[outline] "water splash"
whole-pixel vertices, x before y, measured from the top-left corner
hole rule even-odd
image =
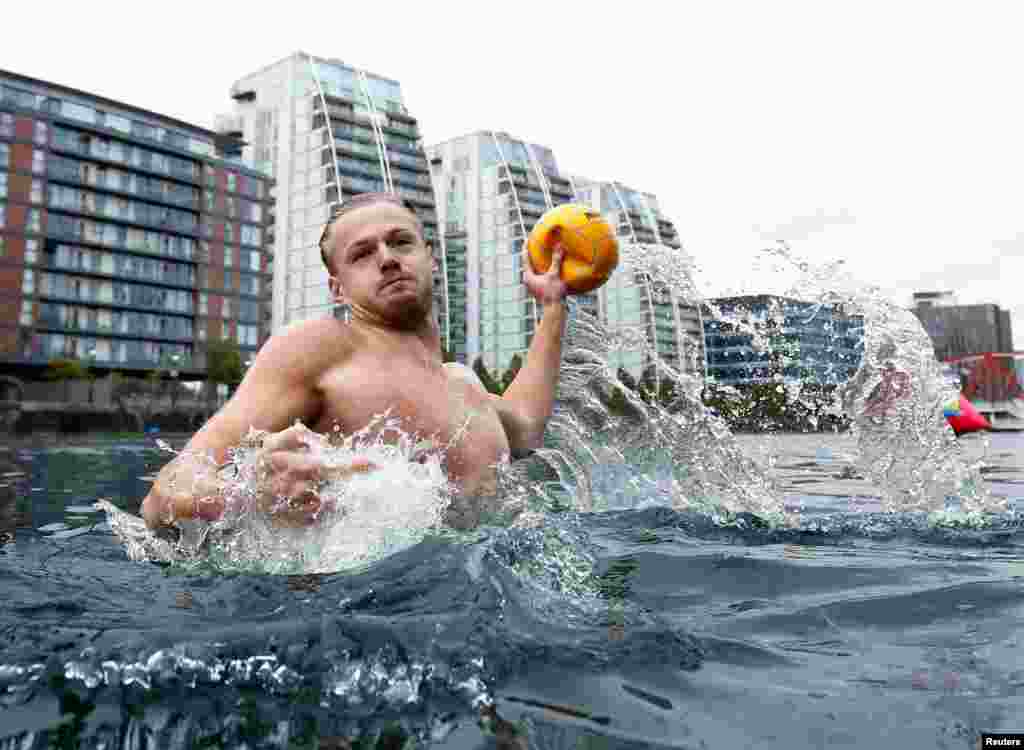
[[[703,379],[660,358],[641,327],[621,326],[611,329],[572,303],[554,412],[548,427],[549,442],[532,462],[519,462],[508,469],[504,492],[525,507],[542,511],[563,508],[592,511],[643,507],[654,504],[705,511],[724,521],[737,513],[750,512],[782,523],[785,519],[782,498],[767,475],[738,446],[726,423],[702,404]],[[623,245],[623,266],[649,282],[653,294],[686,305],[700,304],[687,255],[663,246]],[[636,352],[643,354],[648,375],[669,398],[645,398],[622,381],[611,363]]]
[[[702,404],[704,379],[660,358],[642,326],[610,329],[577,308],[570,317],[555,410],[548,429],[549,441],[531,466],[514,465],[507,474],[506,495],[520,506],[542,511],[565,509],[592,511],[644,508],[655,504],[704,512],[723,523],[733,523],[738,514],[751,513],[771,524],[796,525],[799,519],[785,504],[784,491],[771,479],[771,467],[758,464],[739,448],[727,424]],[[810,318],[827,308],[864,321],[864,347],[860,370],[835,392],[824,391],[815,384],[779,377],[777,391],[810,415],[852,418],[852,431],[858,447],[857,468],[876,488],[886,512],[933,512],[948,522],[950,512],[965,514],[958,521],[976,526],[985,514],[1004,512],[1005,500],[989,495],[980,478],[985,458],[969,457],[945,421],[942,405],[957,394],[944,377],[928,335],[914,315],[875,288],[848,275],[841,262],[812,262],[799,256],[783,241],[761,252],[760,293],[775,284],[779,297],[811,303]],[[688,257],[672,247],[624,244],[623,263],[647,288],[654,301],[708,309],[712,317],[750,335],[753,349],[767,353],[780,346],[765,328],[702,299],[693,280],[693,267]],[[640,352],[646,364],[644,376],[659,396],[647,397],[624,385],[610,364],[623,354]],[[783,311],[778,304],[773,314],[782,326]],[[818,416],[808,416],[811,428],[818,427]],[[719,388],[727,396],[736,389]]]
[[[840,307],[846,314],[860,316],[864,323],[863,351],[860,368],[838,392],[839,405],[853,418],[852,430],[859,448],[858,467],[878,489],[885,511],[945,511],[948,498],[955,498],[964,513],[1000,513],[1007,510],[1005,500],[992,496],[984,487],[981,475],[983,460],[970,460],[943,416],[943,404],[958,397],[936,358],[930,337],[914,314],[891,299],[879,287],[862,284],[843,269],[842,262],[815,264],[795,253],[784,241],[764,252],[776,260],[780,269],[794,277],[784,294],[823,306]]]
[[[569,510],[589,512],[662,506],[705,513],[721,524],[734,524],[741,514],[752,514],[770,525],[796,526],[798,509],[787,508],[784,489],[775,483],[771,465],[762,465],[741,449],[725,421],[703,403],[705,379],[680,368],[695,355],[681,339],[679,357],[671,362],[659,356],[643,326],[609,328],[572,302],[555,405],[545,446],[530,459],[499,466],[499,493],[493,509],[483,522],[501,527],[520,519]],[[860,369],[831,397],[807,388],[808,383],[780,378],[776,388],[809,412],[820,411],[850,415],[858,450],[856,465],[882,496],[883,510],[955,513],[980,514],[1005,511],[1005,502],[988,495],[981,480],[982,460],[968,460],[945,421],[941,405],[956,395],[945,380],[926,332],[911,312],[845,273],[841,263],[811,263],[780,242],[762,252],[760,265],[772,268],[755,279],[763,288],[779,282],[769,274],[787,277],[780,296],[812,303],[811,317],[827,306],[864,320],[864,349]],[[313,439],[308,447],[315,456],[341,465],[357,455],[373,460],[382,470],[329,485],[322,494],[336,506],[309,529],[283,529],[256,511],[258,435],[233,453],[229,509],[222,520],[210,525],[183,523],[183,539],[176,546],[155,539],[108,507],[114,529],[123,537],[133,558],[202,560],[223,569],[254,569],[283,573],[340,570],[361,566],[416,543],[442,526],[442,514],[452,495],[441,467],[442,450],[422,454],[414,438],[383,416],[383,422],[344,439]],[[623,265],[646,290],[651,304],[697,307],[751,335],[753,348],[767,352],[779,344],[764,329],[701,298],[693,279],[693,265],[687,255],[667,246],[626,244],[622,248]],[[611,364],[637,352],[643,357],[647,394],[626,385]],[[769,314],[784,318],[781,308]]]
[[[133,560],[157,560],[229,570],[247,570],[281,574],[330,572],[356,569],[413,545],[441,527],[443,515],[451,499],[451,489],[442,467],[443,450],[424,450],[424,444],[401,430],[397,421],[384,414],[361,431],[338,440],[312,435],[308,442],[309,455],[331,467],[342,467],[361,456],[376,466],[375,471],[327,481],[319,490],[323,510],[312,526],[292,529],[274,521],[274,512],[287,505],[286,499],[272,497],[269,507],[263,494],[261,442],[267,435],[253,430],[239,447],[230,450],[230,462],[219,472],[225,483],[225,514],[215,522],[177,521],[182,534],[177,541],[169,541],[149,531],[141,521],[103,500],[98,503]],[[210,460],[206,456],[184,456],[197,464]]]

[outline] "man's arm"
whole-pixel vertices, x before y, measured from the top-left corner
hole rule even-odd
[[[547,422],[552,412],[559,373],[563,337],[567,313],[562,302],[547,304],[543,310],[543,316],[535,333],[523,366],[503,395],[494,397],[496,409],[503,423],[513,455],[522,455],[541,447]]]
[[[177,518],[202,518],[213,520],[223,512],[222,484],[216,474],[216,465],[226,460],[228,449],[238,445],[251,428],[277,433],[298,420],[309,421],[319,413],[321,404],[316,389],[317,374],[324,366],[325,352],[338,351],[336,321],[318,321],[305,323],[271,338],[262,348],[231,400],[194,435],[180,455],[167,464],[158,475],[141,508],[142,516],[150,528],[167,525]],[[212,462],[201,461],[197,455],[212,455]]]
[[[513,455],[520,455],[541,448],[546,424],[552,413],[558,377],[567,312],[563,303],[568,291],[560,276],[563,251],[559,246],[554,252],[550,269],[544,274],[534,273],[528,253],[524,251],[524,282],[543,310],[540,323],[534,334],[524,365],[503,395],[494,399],[496,409],[503,423]]]

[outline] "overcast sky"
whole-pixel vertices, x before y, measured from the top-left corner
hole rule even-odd
[[[751,286],[750,258],[778,236],[809,258],[846,258],[849,271],[905,300],[916,289],[953,289],[961,302],[994,302],[1014,310],[1016,348],[1024,348],[1024,112],[1020,90],[1024,48],[1018,39],[1024,14],[1016,3],[864,2],[843,4],[817,2],[585,3],[329,3],[296,0],[286,3],[181,2],[151,5],[115,2],[4,7],[0,67],[114,98],[207,127],[218,112],[230,111],[229,87],[236,78],[299,50],[334,58],[398,80],[428,144],[479,129],[496,129],[552,147],[562,170],[617,181],[657,195],[699,266],[701,288],[710,293]]]

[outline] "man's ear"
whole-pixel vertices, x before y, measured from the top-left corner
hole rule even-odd
[[[440,267],[439,262],[437,258],[433,252],[433,245],[429,242],[424,243],[432,260],[432,271],[438,271]]]
[[[341,284],[337,277],[330,275],[328,280],[331,293],[334,301],[340,304],[345,303],[345,295]]]

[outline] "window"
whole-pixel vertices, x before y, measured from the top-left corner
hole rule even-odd
[[[255,251],[250,251],[249,254],[250,262],[249,266],[250,270],[255,271],[260,271],[260,254]]]
[[[131,121],[124,117],[110,113],[106,113],[105,122],[106,127],[113,129],[126,134],[131,134]]]
[[[254,347],[258,346],[258,328],[254,326],[239,325],[237,328],[237,336],[238,344],[243,346]]]
[[[215,199],[214,192],[211,190],[204,191],[205,201],[205,206],[207,211],[213,211],[215,204]]]
[[[36,121],[34,124],[34,141],[37,145],[44,146],[48,144],[49,140],[49,129],[47,123],[42,121]]]
[[[241,292],[252,295],[260,295],[260,277],[256,275],[242,274],[241,279]]]
[[[230,268],[234,266],[234,248],[230,247],[226,247],[224,257],[224,268]]]
[[[231,317],[231,298],[224,298],[222,302],[222,318],[225,320],[229,320]]]
[[[0,172],[0,198],[4,198],[7,196],[8,184],[8,173],[5,171]]]
[[[31,187],[30,201],[33,203],[41,203],[43,199],[42,181],[33,179]]]
[[[61,114],[66,117],[83,121],[89,123],[95,123],[97,115],[96,110],[90,107],[67,101],[64,101],[62,107]]]
[[[38,262],[38,253],[39,241],[36,239],[26,239],[24,259],[26,264],[34,264]],[[2,248],[0,248],[0,255],[2,255]]]
[[[46,166],[45,152],[36,148],[33,152],[32,172],[36,174],[44,174]]]
[[[262,222],[262,206],[258,203],[247,201],[244,204],[244,218],[250,221],[258,223]]]
[[[237,217],[238,210],[237,209],[237,199],[229,195],[226,199],[227,211],[229,217],[233,219]]]
[[[26,268],[23,272],[23,286],[22,290],[25,295],[33,294],[35,289],[35,275],[33,270]]]
[[[33,306],[30,298],[23,299],[19,322],[23,326],[31,326],[33,322]]]
[[[229,223],[225,224],[224,234],[225,242],[231,243],[235,242],[235,237],[234,226]]]
[[[232,172],[227,172],[227,187],[228,191],[233,192],[237,192],[237,175]]]
[[[199,293],[199,315],[204,316],[208,315],[208,295],[205,293]]]
[[[0,136],[13,137],[14,131],[14,118],[12,114],[5,112],[0,112]]]
[[[4,235],[0,234],[0,258],[6,257],[5,239]]]
[[[260,229],[261,228],[249,225],[241,225],[241,242],[245,244],[254,245],[259,245],[262,238]]]
[[[5,214],[6,204],[0,200],[0,229],[3,229],[5,226]]]
[[[36,232],[37,234],[40,230],[41,218],[40,210],[33,209],[28,212],[26,223],[26,231]]]
[[[0,167],[6,168],[8,164],[9,158],[9,146],[5,143],[0,143]]]

